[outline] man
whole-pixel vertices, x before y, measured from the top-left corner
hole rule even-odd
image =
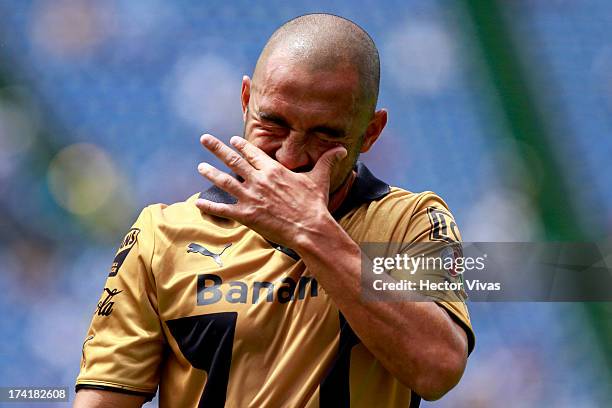
[[[357,161],[359,154],[368,151],[384,129],[388,112],[376,109],[379,81],[379,62],[376,47],[366,32],[350,21],[333,15],[313,14],[296,18],[282,26],[271,37],[257,62],[253,78],[243,77],[241,98],[245,125],[244,138],[231,137],[232,149],[211,135],[203,135],[200,142],[228,166],[234,176],[203,163],[197,169],[216,186],[179,204],[147,206],[125,238],[117,254],[83,348],[75,406],[138,406],[155,395],[158,384],[160,407],[268,407],[417,406],[420,399],[437,400],[460,381],[474,339],[465,305],[460,302],[372,302],[362,299],[361,286],[362,252],[358,242],[430,242],[433,237],[431,213],[434,209],[452,221],[444,202],[432,193],[415,194],[384,184]]]

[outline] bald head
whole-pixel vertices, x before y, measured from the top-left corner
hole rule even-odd
[[[258,60],[252,82],[257,83],[270,60],[277,57],[311,71],[322,72],[343,69],[351,69],[355,71],[359,79],[359,89],[358,104],[369,112],[373,112],[377,103],[380,75],[380,66],[378,52],[374,43],[368,34],[359,26],[347,19],[329,14],[308,14],[289,21],[276,30],[266,44]]]

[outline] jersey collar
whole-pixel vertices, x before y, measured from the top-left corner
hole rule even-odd
[[[375,177],[363,163],[358,161],[355,167],[357,174],[353,183],[345,199],[337,210],[333,213],[334,219],[339,219],[350,212],[351,210],[371,201],[375,201],[389,194],[391,186]],[[231,195],[218,187],[214,185],[200,194],[200,198],[219,203],[234,204],[238,201]]]
[[[363,163],[358,161],[355,168],[357,175],[345,199],[337,210],[333,214],[334,218],[338,220],[347,214],[352,210],[366,203],[378,200],[389,194],[391,186],[375,177]]]

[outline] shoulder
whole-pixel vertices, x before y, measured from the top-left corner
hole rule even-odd
[[[156,242],[156,246],[161,252],[181,238],[205,235],[212,236],[223,234],[228,230],[240,226],[236,221],[217,217],[207,214],[202,213],[195,204],[201,193],[196,193],[184,201],[171,204],[170,205],[161,203],[149,205],[143,209],[138,222],[142,224],[149,232],[149,236]]]
[[[442,217],[455,221],[446,202],[437,194],[431,191],[413,192],[397,187],[391,187],[389,193],[380,199],[372,202],[364,208],[363,221],[367,227],[365,231],[366,239],[374,241],[384,240],[411,241],[416,239],[436,224],[436,217]]]
[[[149,205],[142,210],[136,222],[136,226],[141,229],[143,233],[156,243],[156,247],[161,248],[171,244],[179,234],[192,232],[199,229],[209,229],[220,223],[220,220],[210,216],[204,216],[196,206],[195,202],[199,197],[201,193],[196,193],[184,201],[178,202],[171,204],[158,203]]]
[[[389,193],[379,200],[371,202],[367,209],[368,216],[377,216],[409,218],[430,207],[437,208],[450,213],[449,207],[441,197],[432,191],[425,191],[416,193],[396,187],[391,187]]]
[[[178,202],[168,205],[169,204],[159,203],[150,205],[144,208],[141,214],[149,218],[153,227],[170,224],[176,224],[202,221],[201,213],[195,205],[195,202],[201,193],[196,193],[184,201]]]

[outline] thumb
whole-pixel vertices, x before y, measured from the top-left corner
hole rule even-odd
[[[329,182],[331,172],[335,164],[344,159],[347,155],[347,150],[342,146],[338,146],[328,150],[319,158],[311,172],[314,177],[320,181],[325,181]]]

